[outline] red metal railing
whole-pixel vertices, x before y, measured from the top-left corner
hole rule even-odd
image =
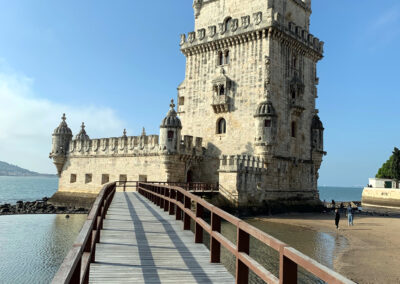
[[[64,260],[52,281],[52,283],[88,283],[90,263],[95,262],[95,255],[96,243],[98,243],[100,239],[100,232],[102,228],[104,219],[115,192],[116,188],[116,182],[107,184],[103,187],[95,201],[83,226],[72,248],[67,255]]]
[[[210,262],[219,264],[221,256],[221,245],[225,247],[228,251],[236,257],[236,283],[241,284],[247,284],[249,281],[249,269],[267,283],[282,284],[292,284],[297,283],[297,274],[298,266],[302,267],[309,272],[320,279],[329,283],[339,283],[354,284],[354,282],[326,267],[284,243],[213,205],[179,187],[167,185],[144,183],[138,183],[138,192],[162,208],[171,215],[175,215],[177,220],[183,220],[183,226],[184,230],[190,230],[191,219],[195,221],[195,243],[203,243],[203,231],[206,231],[210,236]],[[272,248],[279,253],[280,258],[279,279],[266,269],[249,255],[250,241],[250,236],[258,240]],[[221,220],[224,220],[235,226],[237,230],[237,238],[236,245],[221,234]],[[211,213],[211,226],[206,222],[203,217],[205,208]],[[195,212],[192,211],[192,202],[195,206]]]

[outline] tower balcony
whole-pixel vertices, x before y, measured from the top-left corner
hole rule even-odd
[[[212,106],[215,113],[220,113],[229,112],[229,97],[226,95],[218,95],[216,93],[213,97]]]
[[[293,99],[293,97],[290,101],[290,106],[291,110],[294,115],[300,116],[305,109],[302,104],[300,100],[298,99]]]

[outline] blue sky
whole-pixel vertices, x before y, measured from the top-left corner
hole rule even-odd
[[[169,100],[176,97],[176,88],[184,77],[185,59],[179,50],[179,35],[193,30],[192,1],[132,1],[124,0],[114,1],[96,0],[84,1],[16,0],[10,1],[0,0],[0,125],[0,159],[40,172],[55,172],[55,168],[47,157],[51,147],[51,133],[58,124],[63,111],[67,113],[68,122],[75,134],[79,130],[80,122],[85,121],[89,135],[93,137],[120,136],[124,127],[130,135],[138,135],[144,125],[148,133],[158,133],[158,125],[168,109]],[[325,58],[319,63],[318,74],[320,81],[317,104],[325,129],[325,146],[327,153],[320,172],[320,184],[348,186],[365,184],[389,156],[394,146],[400,146],[399,115],[399,88],[400,4],[397,0],[344,0],[328,1],[314,0],[311,24],[311,32],[325,42]]]

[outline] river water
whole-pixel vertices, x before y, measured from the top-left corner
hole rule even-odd
[[[12,215],[10,216],[0,216],[0,283],[49,283],[53,277],[73,243],[83,224],[86,219],[86,215],[71,215],[68,220],[64,215]],[[327,266],[332,268],[334,259],[347,245],[346,239],[337,235],[310,230],[299,227],[269,222],[256,218],[250,218],[245,220],[256,227],[289,244],[300,251]],[[30,177],[0,177],[0,204],[7,203],[14,203],[19,200],[30,201],[40,199],[46,196],[50,197],[57,189],[58,183],[57,178]],[[278,277],[278,254],[255,240],[251,239],[250,244],[250,255]],[[351,188],[347,189],[330,187],[320,189],[321,199],[329,200],[333,199],[342,201],[353,200],[361,200],[361,188]],[[226,250],[222,249],[222,261],[233,274],[235,270],[235,260]],[[230,224],[222,223],[222,234],[232,241],[236,242],[236,230]],[[322,283],[301,270],[299,271],[300,283]],[[251,283],[262,283],[255,275],[251,275]]]

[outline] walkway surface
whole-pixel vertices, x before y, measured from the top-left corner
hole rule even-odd
[[[144,283],[148,284],[165,283],[187,284],[192,283],[235,283],[234,277],[229,273],[223,265],[210,263],[210,257],[209,250],[202,244],[195,244],[193,232],[182,230],[182,222],[175,220],[175,216],[171,216],[136,192],[117,192],[111,204],[101,232],[100,242],[96,247],[96,262],[90,265],[89,283]]]

